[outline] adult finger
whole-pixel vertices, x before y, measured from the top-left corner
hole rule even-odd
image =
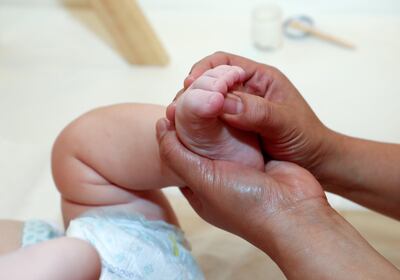
[[[262,64],[246,58],[232,54],[223,52],[217,52],[207,57],[194,64],[188,76],[184,82],[184,87],[188,88],[193,82],[195,80],[206,71],[210,69],[214,68],[220,65],[225,65],[238,66],[245,70],[245,86],[248,90],[248,93],[258,93],[262,94],[264,92],[274,75],[274,68],[264,64]]]
[[[278,130],[285,129],[289,117],[285,109],[282,105],[274,103],[265,98],[255,95],[238,92],[234,92],[232,95],[232,99],[230,94],[225,101],[226,105],[224,109],[226,113],[221,118],[229,125],[239,129],[256,133],[262,136],[268,135],[270,137]]]

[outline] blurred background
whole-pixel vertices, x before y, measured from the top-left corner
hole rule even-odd
[[[0,0],[0,218],[26,219],[31,218],[56,219],[59,215],[59,198],[52,181],[50,170],[50,153],[52,144],[60,131],[72,120],[88,110],[100,106],[126,102],[141,102],[167,105],[181,87],[184,78],[194,63],[205,56],[219,50],[235,53],[279,68],[289,77],[325,124],[336,131],[355,136],[389,142],[400,142],[400,2],[396,0],[341,0],[337,1],[319,0],[291,0],[269,1],[281,7],[283,19],[302,14],[312,17],[317,28],[355,44],[356,50],[348,50],[312,37],[296,40],[284,37],[280,47],[272,51],[263,51],[255,47],[251,35],[252,12],[263,0],[142,0],[138,2],[157,34],[170,58],[169,64],[165,67],[129,65],[112,46],[112,40],[86,0],[59,1],[55,0]],[[333,205],[339,209],[358,208],[345,200],[330,196]],[[179,195],[178,191],[169,191],[169,195]]]

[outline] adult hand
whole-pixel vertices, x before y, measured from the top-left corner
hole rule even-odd
[[[265,166],[265,173],[236,163],[224,161],[212,160],[198,156],[185,148],[179,141],[172,125],[166,120],[159,120],[157,124],[157,136],[159,144],[161,158],[189,188],[183,188],[183,193],[197,213],[208,222],[243,237],[261,248],[265,239],[264,232],[259,231],[263,228],[276,228],[281,221],[278,217],[282,213],[299,208],[304,204],[315,207],[327,207],[326,197],[320,185],[308,171],[294,164],[285,162],[271,161]]]
[[[228,53],[218,52],[201,60],[193,66],[189,76],[185,80],[184,84],[185,88],[189,87],[193,81],[208,69],[221,65],[232,65],[241,67],[246,73],[246,80],[241,88],[235,93],[239,98],[231,99],[227,111],[231,114],[224,114],[223,119],[230,125],[237,128],[258,133],[263,141],[263,148],[272,159],[294,162],[307,169],[318,176],[318,168],[330,153],[330,136],[332,132],[323,125],[290,81],[278,70],[270,66]],[[174,103],[167,108],[167,118],[173,122],[174,110]],[[178,95],[183,94],[181,90]]]
[[[320,185],[308,171],[292,163],[272,161],[265,166],[265,173],[234,163],[203,158],[187,150],[179,141],[172,125],[167,120],[163,119],[157,122],[157,136],[162,160],[189,186],[183,189],[183,193],[197,213],[207,221],[219,227],[241,236],[268,254],[280,267],[288,279],[394,279],[400,276],[399,271],[368,244],[353,227],[349,224],[328,205],[323,191]]]

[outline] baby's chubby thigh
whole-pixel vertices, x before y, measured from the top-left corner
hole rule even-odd
[[[0,279],[21,279],[44,280],[51,280],[55,279],[62,280],[68,280],[72,279],[79,280],[86,280],[99,279],[101,268],[100,259],[95,248],[87,242],[74,238],[61,237],[56,239],[50,240],[22,248],[9,254],[0,257]]]

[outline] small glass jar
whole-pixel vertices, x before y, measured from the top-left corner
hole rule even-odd
[[[252,20],[251,29],[252,39],[254,46],[261,50],[269,51],[278,49],[282,46],[283,42],[282,27],[282,11],[280,7],[276,5],[272,4],[265,4],[267,5],[258,6],[253,9],[252,16]]]

